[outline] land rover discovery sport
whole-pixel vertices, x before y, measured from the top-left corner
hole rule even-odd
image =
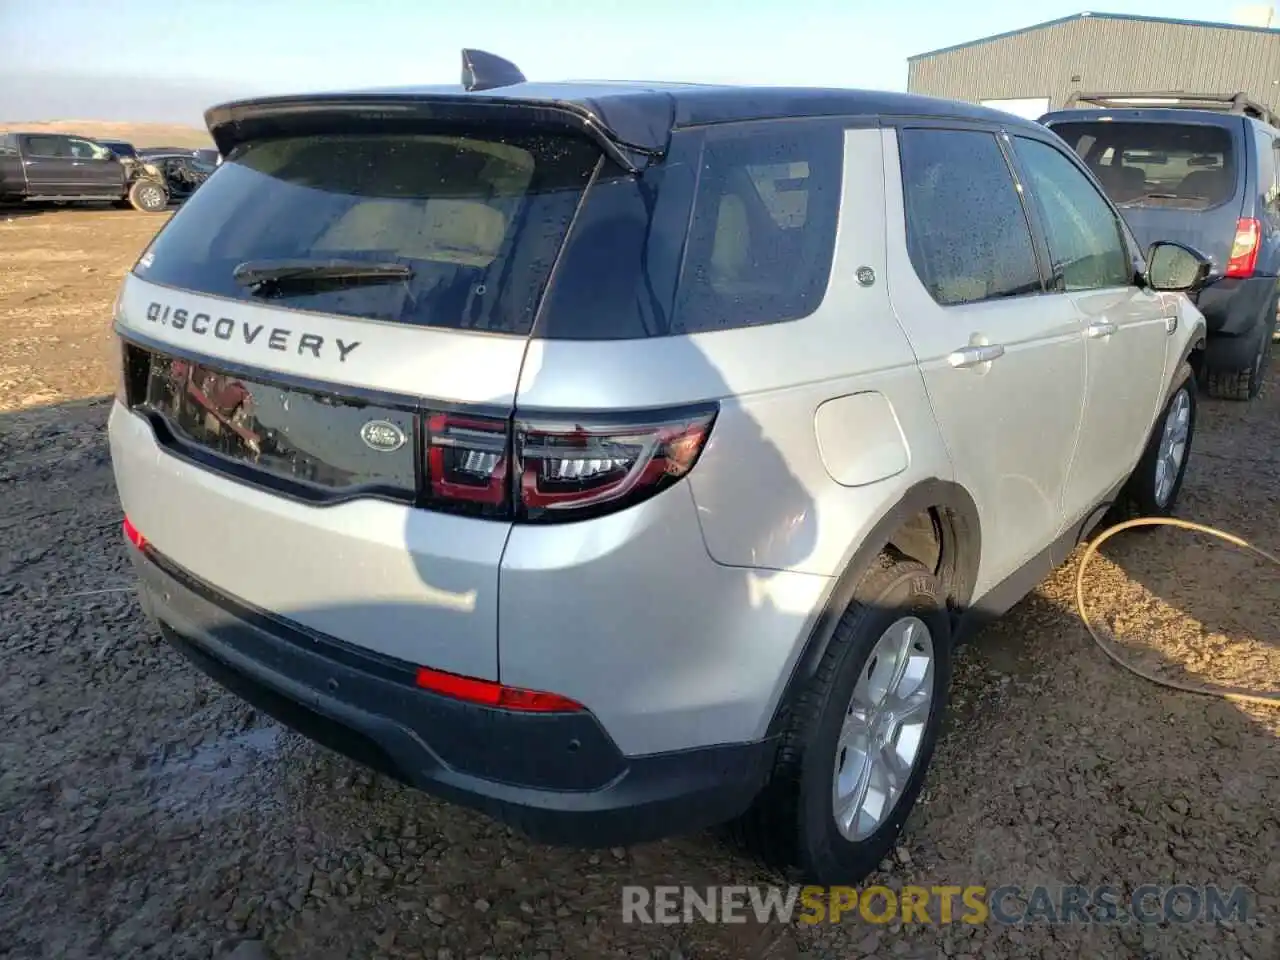
[[[115,313],[122,381],[109,423],[113,463],[144,604],[166,638],[225,685],[316,739],[414,785],[479,809],[543,840],[585,845],[631,843],[728,822],[766,856],[828,883],[862,877],[892,844],[920,789],[944,712],[953,646],[972,625],[1015,604],[1117,503],[1155,514],[1173,510],[1187,463],[1197,407],[1187,357],[1204,341],[1204,320],[1181,292],[1203,283],[1208,261],[1178,244],[1140,250],[1082,162],[1045,127],[988,109],[903,94],[676,85],[528,83],[506,62],[471,53],[463,86],[255,99],[212,108],[206,117],[224,162],[162,230],[124,281]]]

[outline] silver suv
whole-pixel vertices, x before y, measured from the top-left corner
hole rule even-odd
[[[920,789],[943,714],[955,642],[978,621],[1005,611],[1059,563],[1111,507],[1168,514],[1179,494],[1197,408],[1188,360],[1204,341],[1204,320],[1182,293],[1206,282],[1210,263],[1187,247],[1159,243],[1144,253],[1076,155],[1043,126],[979,107],[892,93],[639,84],[530,84],[505,62],[470,53],[462,86],[260,99],[211,108],[206,120],[225,161],[162,230],[124,281],[115,313],[123,376],[109,423],[114,468],[146,609],[166,638],[227,687],[314,738],[413,785],[486,812],[542,840],[582,845],[630,843],[730,822],[772,862],[797,865],[817,882],[856,881],[892,844]]]

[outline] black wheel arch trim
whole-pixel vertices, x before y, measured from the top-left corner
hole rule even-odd
[[[1174,366],[1164,394],[1164,401],[1166,404],[1181,383],[1180,374],[1185,364],[1190,364],[1192,355],[1206,348],[1208,336],[1206,323],[1202,319],[1198,323],[1195,331],[1183,348],[1179,360]],[[1196,365],[1191,364],[1194,370]]]
[[[963,487],[951,481],[928,479],[915,484],[884,514],[860,544],[836,581],[811,629],[772,715],[767,736],[774,736],[783,728],[790,706],[819,667],[841,618],[851,602],[858,586],[872,563],[891,542],[894,533],[914,517],[931,509],[944,508],[951,519],[939,532],[943,539],[943,563],[950,568],[945,571],[944,584],[949,604],[962,610],[970,603],[981,550],[981,531],[976,503]]]

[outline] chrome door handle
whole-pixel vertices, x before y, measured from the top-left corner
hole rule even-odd
[[[1106,337],[1115,334],[1118,328],[1114,322],[1099,321],[1090,324],[1087,329],[1087,336],[1094,339]]]
[[[952,352],[948,357],[949,364],[955,368],[967,368],[993,361],[1005,353],[1003,345],[994,345],[968,346]]]

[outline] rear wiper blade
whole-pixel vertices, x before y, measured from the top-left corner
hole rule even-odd
[[[405,264],[393,261],[384,262],[341,259],[282,259],[278,260],[244,262],[235,268],[232,275],[236,283],[256,294],[262,294],[278,290],[286,286],[323,286],[402,281],[413,277],[413,269]]]
[[[1196,195],[1181,194],[1160,192],[1152,192],[1126,200],[1116,205],[1119,206],[1127,205],[1150,199],[1189,200],[1200,201],[1207,200],[1207,197]]]

